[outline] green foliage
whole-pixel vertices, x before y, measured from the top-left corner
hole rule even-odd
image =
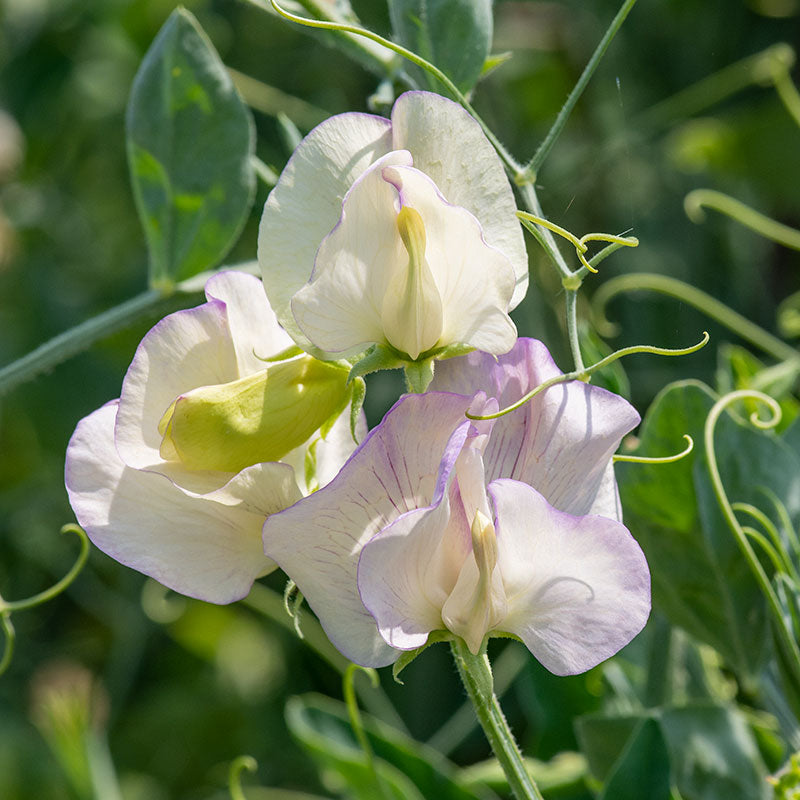
[[[172,13],[153,43],[136,76],[127,111],[128,156],[133,187],[150,254],[150,285],[163,288],[217,265],[233,245],[247,217],[253,198],[255,178],[250,161],[254,151],[254,133],[252,121],[217,53],[193,16],[183,8]]]
[[[604,783],[603,799],[624,800],[646,796],[650,799],[668,800],[673,785],[683,800],[731,800],[737,798],[752,800],[766,800],[769,796],[764,767],[752,733],[742,713],[734,708],[704,703],[697,703],[681,707],[669,707],[640,715],[619,716],[607,715],[587,715],[578,721],[578,735],[592,773]]]
[[[320,695],[311,694],[289,699],[286,710],[287,724],[291,732],[308,751],[321,769],[331,789],[359,800],[376,800],[376,789],[373,776],[351,729],[345,704]],[[487,790],[468,786],[459,776],[456,768],[438,753],[374,719],[365,717],[364,728],[376,757],[376,768],[388,796],[402,799],[433,798],[440,800],[489,800],[493,795]]]
[[[695,438],[695,450],[677,463],[663,465],[619,464],[618,474],[627,523],[641,543],[651,568],[655,604],[675,623],[719,651],[742,681],[752,682],[768,655],[765,603],[732,534],[721,515],[706,469],[703,430],[707,416],[716,399],[710,389],[695,381],[685,381],[670,385],[655,399],[643,423],[640,452],[653,456],[672,450],[685,432]],[[770,487],[795,516],[797,512],[800,455],[772,432],[756,430],[746,422],[726,414],[721,418],[715,439],[723,481],[730,499],[764,507],[763,487]]]
[[[469,92],[478,81],[488,56],[492,40],[493,22],[491,0],[389,0],[389,10],[395,40],[441,69],[463,93]],[[414,65],[406,64],[405,68],[420,88],[441,93],[443,87],[434,77]]]

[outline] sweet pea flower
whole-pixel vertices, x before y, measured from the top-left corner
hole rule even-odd
[[[456,103],[431,93],[414,91],[399,96],[389,119],[361,113],[344,113],[319,124],[297,147],[266,202],[260,226],[258,254],[268,298],[281,324],[301,347],[323,357],[352,357],[375,343],[389,346],[411,361],[458,343],[496,354],[506,353],[514,344],[517,330],[507,313],[523,299],[528,283],[527,258],[512,191],[499,158],[476,121]]]
[[[221,604],[245,597],[255,579],[276,567],[261,548],[261,530],[265,517],[294,503],[314,487],[305,484],[306,457],[316,457],[316,479],[321,485],[330,480],[354,448],[348,413],[340,414],[348,399],[347,369],[303,356],[274,364],[263,361],[293,345],[269,307],[258,278],[233,271],[216,274],[206,283],[206,304],[166,316],[142,340],[125,377],[120,397],[80,421],[67,448],[65,480],[70,502],[78,520],[96,546],[120,562],[149,575],[179,593]],[[318,428],[333,424],[322,441]]]
[[[559,372],[543,344],[522,338],[509,353],[497,359],[479,352],[445,362],[437,372],[435,391],[403,397],[366,439],[328,486],[265,521],[264,550],[296,582],[336,647],[350,659],[365,666],[382,666],[425,644],[431,631],[445,630],[462,638],[473,653],[479,653],[488,635],[509,634],[519,638],[546,668],[559,675],[583,672],[617,652],[643,628],[650,610],[649,570],[639,546],[619,520],[617,494],[611,463],[622,436],[639,422],[638,414],[625,400],[602,389],[578,382],[555,384],[518,410],[494,421],[471,421],[464,412],[491,413]]]

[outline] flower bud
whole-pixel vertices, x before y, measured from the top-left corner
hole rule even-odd
[[[157,428],[162,437],[160,453],[165,460],[181,461],[188,469],[235,472],[257,463],[277,461],[310,438],[312,434],[343,409],[349,397],[346,368],[305,356],[272,365],[261,371],[228,383],[200,387],[180,396],[168,407]]]

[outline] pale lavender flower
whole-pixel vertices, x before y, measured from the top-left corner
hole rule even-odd
[[[180,593],[221,604],[245,597],[255,579],[276,567],[261,549],[261,530],[265,517],[292,504],[311,489],[304,481],[306,453],[314,441],[317,482],[328,482],[355,447],[345,412],[321,441],[314,416],[341,410],[346,369],[342,378],[306,356],[274,366],[263,361],[293,344],[278,324],[257,278],[243,273],[222,272],[206,282],[207,302],[196,308],[176,312],[161,320],[142,340],[124,380],[120,397],[80,421],[67,448],[65,482],[76,518],[97,547],[119,561],[150,576]],[[279,389],[277,399],[266,389],[268,374]],[[270,429],[270,411],[277,415],[278,430]]]
[[[554,385],[522,408],[496,421],[470,421],[464,414],[491,411],[516,399],[559,371],[543,344],[522,338],[508,354],[497,359],[482,352],[438,364],[433,392],[403,397],[372,432],[327,487],[268,519],[264,527],[264,549],[298,585],[336,647],[354,662],[375,667],[392,663],[404,652],[424,645],[431,631],[446,630],[463,638],[472,652],[478,652],[488,634],[511,634],[522,640],[539,661],[555,674],[578,674],[614,654],[641,630],[650,612],[650,575],[640,547],[620,521],[611,459],[622,437],[640,421],[637,413],[625,400],[602,389],[578,382]]]

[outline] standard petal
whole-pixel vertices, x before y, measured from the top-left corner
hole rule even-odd
[[[342,200],[354,181],[376,160],[392,150],[390,122],[380,117],[357,113],[348,113],[335,116],[320,124],[304,138],[290,159],[266,202],[259,229],[258,256],[269,301],[282,325],[301,346],[311,346],[307,339],[298,328],[290,309],[290,300],[311,276],[317,249],[323,238],[332,230],[340,216]]]
[[[396,189],[382,177],[383,168],[394,165],[411,163],[411,155],[405,151],[391,152],[377,161],[355,181],[342,202],[340,220],[322,241],[317,252],[311,281],[300,289],[290,304],[296,321],[305,336],[321,351],[345,357],[364,349],[369,343],[385,341],[381,314],[382,304],[387,284],[395,266],[408,260],[397,229],[396,219],[399,208]]]
[[[536,487],[555,508],[575,514],[587,514],[601,493],[602,508],[611,507],[607,494],[616,490],[605,473],[622,437],[639,423],[639,415],[626,400],[601,388],[574,381],[555,385],[540,393],[521,408],[496,420],[484,457],[488,482],[496,478],[512,478]],[[560,374],[545,346],[536,340],[521,338],[510,352],[496,359],[486,353],[474,352],[464,357],[447,360],[439,364],[430,389],[463,392],[470,386],[498,399],[501,408],[509,405],[546,380]]]
[[[261,280],[250,274],[230,270],[215,274],[206,283],[205,290],[208,300],[220,301],[225,304],[229,334],[236,353],[240,377],[263,370],[266,366],[263,359],[277,354],[294,344],[291,337],[281,328],[267,300]]]
[[[383,169],[383,175],[397,188],[401,206],[413,208],[423,219],[426,236],[425,258],[432,274],[441,298],[443,321],[440,344],[465,343],[487,352],[498,354],[507,352],[516,341],[516,328],[507,314],[515,286],[515,277],[512,263],[502,252],[486,243],[479,221],[468,210],[447,202],[431,179],[418,169],[411,167],[396,166]]]
[[[487,243],[501,251],[512,262],[515,278],[515,287],[509,308],[513,308],[524,298],[528,283],[528,263],[522,231],[516,216],[516,205],[512,190],[499,157],[476,121],[460,105],[433,93],[414,91],[400,95],[392,109],[392,135],[393,149],[407,149],[412,153],[415,167],[430,177],[449,203],[466,208],[480,221]]]
[[[99,409],[79,423],[67,449],[65,479],[70,501],[78,521],[96,546],[118,561],[150,576],[177,592],[214,603],[228,603],[246,596],[256,577],[269,571],[274,565],[263,553],[261,546],[261,528],[267,514],[297,498],[297,489],[286,478],[284,465],[263,465],[283,468],[277,475],[267,471],[244,476],[219,497],[219,502],[185,493],[163,475],[128,468],[118,457],[113,435],[117,405],[115,401]],[[277,477],[275,486],[268,481]]]
[[[534,489],[516,481],[498,480],[489,485],[489,492],[495,506],[499,564],[508,601],[508,614],[496,628],[519,636],[534,655],[547,669],[558,675],[576,674],[587,670],[613,655],[632,640],[645,625],[650,611],[650,576],[643,553],[626,528],[614,520],[594,516],[576,517],[556,510]]]
[[[463,415],[471,398],[441,393],[407,396],[399,401],[361,445],[330,484],[290,508],[269,518],[264,526],[264,551],[294,580],[316,614],[334,645],[351,660],[367,666],[380,666],[393,662],[398,655],[381,639],[374,620],[363,605],[357,587],[357,565],[362,548],[377,533],[407,511],[434,505],[444,492],[448,476],[471,427]]]
[[[139,345],[123,382],[115,430],[115,438],[120,457],[128,466],[139,469],[154,468],[196,491],[208,491],[222,485],[230,479],[230,474],[191,475],[179,465],[166,465],[158,454],[162,439],[158,426],[165,412],[180,394],[202,386],[226,383],[239,378],[237,357],[229,334],[226,307],[222,302],[215,300],[193,309],[176,312],[164,318],[147,333]]]

